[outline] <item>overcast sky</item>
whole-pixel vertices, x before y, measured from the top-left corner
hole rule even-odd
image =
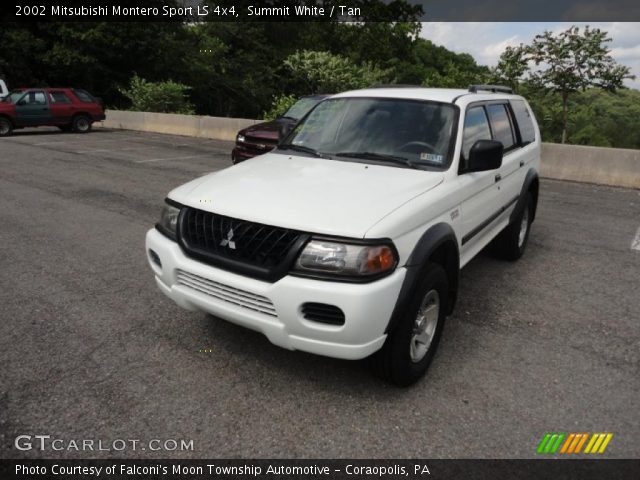
[[[458,53],[469,53],[481,64],[494,66],[507,45],[515,46],[521,43],[530,43],[537,33],[541,33],[545,30],[559,32],[569,27],[573,23],[528,23],[522,22],[500,23],[485,22],[471,23],[459,23],[449,22],[445,23],[425,22],[422,26],[421,36]],[[633,74],[637,76],[636,80],[625,82],[629,87],[640,89],[640,23],[623,22],[613,23],[604,23],[590,22],[590,26],[600,28],[608,32],[613,41],[607,44],[611,50],[611,55],[620,63],[630,67]],[[574,25],[583,26],[586,24],[577,22]]]

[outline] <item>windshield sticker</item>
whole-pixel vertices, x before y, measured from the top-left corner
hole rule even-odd
[[[443,161],[443,155],[439,155],[430,153],[426,153],[424,152],[420,154],[420,160],[432,162],[437,163],[442,163]]]

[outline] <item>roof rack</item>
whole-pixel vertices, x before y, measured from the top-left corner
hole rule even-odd
[[[473,93],[477,93],[480,91],[486,91],[494,93],[500,93],[513,94],[513,89],[509,87],[497,85],[471,85],[468,90],[469,92]]]

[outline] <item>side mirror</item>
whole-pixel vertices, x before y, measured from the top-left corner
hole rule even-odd
[[[498,169],[502,165],[503,152],[504,148],[502,142],[491,140],[478,140],[473,145],[470,151],[466,169],[465,172],[478,172]]]
[[[26,105],[28,103],[24,100],[21,100],[17,102],[17,105],[22,106]]]
[[[295,125],[295,124],[288,123],[284,123],[279,126],[278,135],[278,143],[281,143],[283,139],[287,137],[290,132],[294,129]]]

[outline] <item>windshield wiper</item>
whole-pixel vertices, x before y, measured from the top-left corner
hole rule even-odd
[[[301,145],[291,144],[282,144],[278,146],[278,149],[293,150],[311,154],[317,157],[322,158],[327,158],[320,152],[312,148]]]
[[[403,165],[410,168],[417,169],[418,167],[412,162],[408,159],[404,157],[386,154],[382,154],[373,152],[339,152],[332,155],[350,158],[356,158],[376,160],[386,161],[390,161],[394,163]]]

